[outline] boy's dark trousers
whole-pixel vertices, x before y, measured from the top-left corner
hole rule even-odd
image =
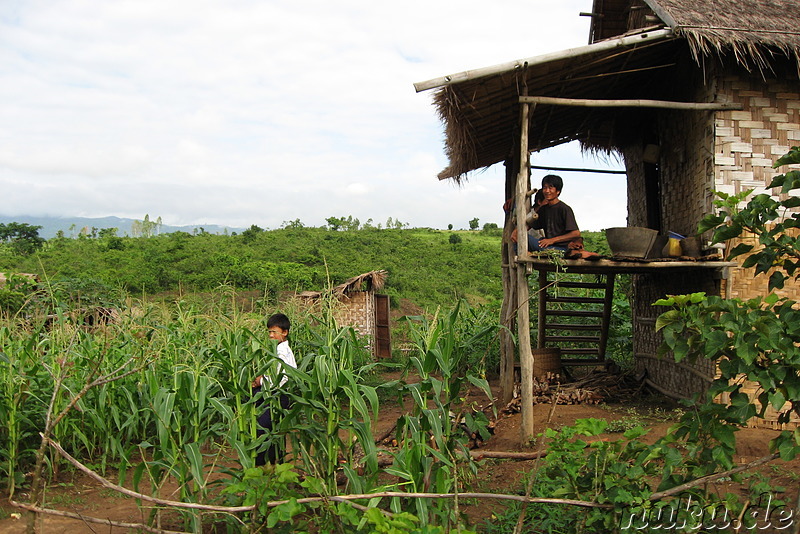
[[[256,460],[256,466],[264,465],[268,462],[275,465],[279,459],[282,463],[285,452],[285,438],[281,438],[280,443],[275,440],[268,448],[257,453]],[[262,414],[258,416],[257,421],[258,423],[256,433],[257,437],[261,436],[273,430],[278,425],[280,414],[273,414],[271,408],[267,405]],[[281,393],[279,395],[279,402],[282,409],[287,410],[290,405],[290,399],[288,395]],[[255,394],[260,388],[256,388],[254,391]]]

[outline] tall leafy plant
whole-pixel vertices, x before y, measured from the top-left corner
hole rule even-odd
[[[411,492],[457,493],[469,475],[477,472],[477,466],[469,455],[467,435],[463,432],[462,424],[486,434],[486,418],[482,412],[474,412],[463,405],[463,388],[471,384],[479,388],[491,399],[491,392],[486,379],[471,372],[467,367],[473,345],[482,346],[481,341],[493,334],[495,327],[481,327],[465,335],[460,325],[465,303],[461,300],[448,312],[435,314],[431,320],[421,316],[407,317],[416,351],[408,360],[409,367],[420,381],[406,384],[405,389],[413,400],[412,412],[398,419],[397,439],[400,446],[395,455],[393,465],[386,471],[402,480],[399,487]],[[432,503],[418,498],[414,503],[415,511],[423,525],[439,523],[448,527],[459,526],[458,505],[440,501]],[[395,511],[402,510],[402,502],[397,498],[392,503]]]

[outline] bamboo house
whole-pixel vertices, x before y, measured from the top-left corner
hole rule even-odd
[[[333,310],[334,316],[338,324],[350,326],[360,335],[365,338],[373,355],[379,358],[387,358],[391,356],[390,319],[390,307],[389,296],[378,292],[384,287],[388,274],[386,270],[374,270],[353,277],[330,289],[329,293],[337,303]],[[314,291],[305,291],[296,295],[311,305],[319,303],[326,293]]]
[[[591,19],[589,45],[454,74],[415,84],[416,91],[435,90],[434,102],[445,129],[445,151],[450,162],[438,179],[462,181],[472,172],[502,162],[506,168],[506,184],[498,199],[516,197],[516,213],[506,221],[507,231],[515,218],[523,234],[531,165],[538,151],[576,140],[585,151],[618,155],[627,177],[627,225],[694,235],[700,220],[712,211],[716,190],[734,194],[750,188],[778,196],[780,191],[764,190],[774,175],[773,163],[800,142],[800,29],[800,2],[783,0],[595,0],[586,2]],[[767,279],[736,263],[721,261],[623,263],[612,261],[566,260],[567,270],[604,275],[608,289],[617,273],[633,274],[633,347],[637,368],[653,387],[673,396],[687,396],[706,387],[716,371],[709,361],[692,366],[655,356],[661,340],[654,323],[661,310],[651,304],[664,295],[703,291],[728,297],[748,298],[766,293]],[[528,256],[522,239],[518,256],[507,242],[503,248],[504,320],[518,329],[518,350],[522,373],[523,435],[533,436],[532,413],[524,410],[531,391],[532,355],[529,306],[517,306],[530,300],[528,277],[536,273],[540,288],[547,284],[548,263]],[[510,400],[515,350],[509,334],[501,348],[501,378],[504,400]],[[539,290],[538,345],[550,338],[543,310],[547,297]],[[781,294],[798,299],[798,285],[787,284]],[[602,338],[596,359],[604,359]]]

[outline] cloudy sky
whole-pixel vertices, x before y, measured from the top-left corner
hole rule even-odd
[[[432,105],[433,91],[415,93],[413,82],[587,44],[589,20],[578,13],[591,10],[592,0],[420,0],[390,1],[346,0],[3,0],[0,4],[0,215],[159,217],[168,225],[217,224],[238,227],[276,228],[295,218],[310,226],[323,226],[327,217],[349,216],[384,224],[388,216],[416,226],[468,228],[468,221],[477,216],[481,224],[502,221],[502,170],[493,168],[473,176],[461,187],[435,177],[447,164],[443,149],[443,128]],[[566,183],[562,198],[575,209],[580,226],[588,231],[625,224],[625,177],[613,175],[562,173]],[[564,146],[535,157],[535,164],[619,169],[619,163],[582,159],[578,147]]]

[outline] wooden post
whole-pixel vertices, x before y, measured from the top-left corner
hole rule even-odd
[[[604,297],[603,315],[601,321],[601,334],[599,344],[599,348],[598,357],[605,359],[607,345],[609,334],[609,328],[613,303],[613,296],[615,280],[615,273],[612,271],[605,275],[606,277],[606,285]]]
[[[516,273],[518,306],[517,312],[518,343],[520,358],[521,402],[522,422],[521,427],[521,443],[526,446],[534,436],[533,405],[533,357],[530,336],[530,305],[529,300],[530,294],[526,269],[524,265],[517,264]],[[529,153],[528,140],[530,105],[524,102],[521,106],[520,133],[520,163],[516,186],[517,252],[518,256],[527,257],[528,253],[526,213],[526,194],[528,190],[529,174]]]
[[[517,306],[517,299],[513,244],[510,240],[512,229],[513,215],[510,211],[505,216],[501,254],[503,298],[500,317],[502,327],[499,334],[500,344],[500,396],[504,406],[513,400],[514,379],[515,349],[513,337],[511,333],[516,323],[515,319]],[[516,179],[518,171],[518,164],[514,167],[514,161],[507,161],[506,166],[506,181],[503,200],[511,198],[515,195]]]

